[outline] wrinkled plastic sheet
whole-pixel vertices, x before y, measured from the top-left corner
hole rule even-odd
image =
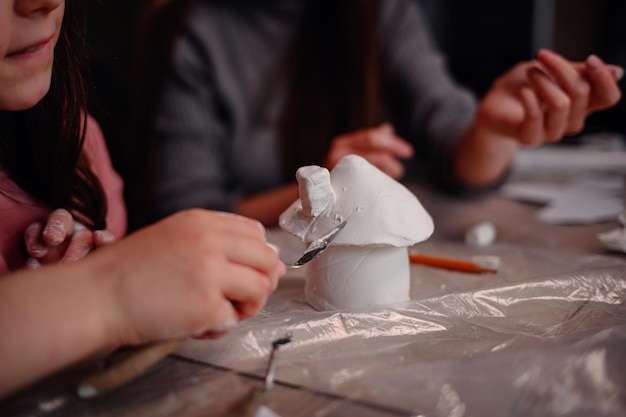
[[[469,274],[411,265],[411,300],[402,304],[352,311],[316,311],[304,302],[304,273],[301,269],[286,276],[260,315],[244,322],[222,339],[210,342],[193,340],[184,344],[176,353],[185,357],[238,371],[263,375],[273,340],[290,333],[294,341],[280,352],[276,377],[282,383],[378,405],[417,416],[626,416],[626,264],[624,258],[598,255],[588,256],[496,245],[488,249],[489,254],[501,257],[502,266],[497,274]],[[436,251],[451,257],[467,258],[474,253],[462,245],[433,243],[415,247],[426,252]],[[283,251],[282,256],[295,259],[300,248],[279,234],[269,235]]]

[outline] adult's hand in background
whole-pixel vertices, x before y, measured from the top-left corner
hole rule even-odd
[[[572,62],[549,50],[539,50],[536,60],[518,64],[498,79],[482,100],[476,120],[476,130],[485,136],[504,137],[526,145],[537,145],[562,139],[565,135],[579,133],[584,127],[586,118],[593,112],[611,107],[621,99],[621,91],[616,81],[623,76],[623,69],[605,63],[595,55],[590,55],[585,62]]]
[[[400,179],[404,174],[404,167],[401,160],[410,158],[413,154],[414,150],[410,143],[396,135],[392,125],[388,123],[384,123],[377,127],[363,129],[341,135],[334,138],[332,142],[324,164],[327,169],[331,170],[342,157],[351,154],[356,154],[362,156],[375,166],[388,175],[395,179]]]

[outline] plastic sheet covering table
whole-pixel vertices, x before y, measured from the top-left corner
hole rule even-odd
[[[281,354],[277,378],[286,383],[412,414],[437,416],[586,415],[626,416],[626,266],[622,261],[594,256],[588,257],[505,245],[489,251],[501,257],[503,265],[499,273],[475,275],[412,265],[412,301],[375,309],[321,312],[314,310],[303,301],[303,280],[301,276],[288,276],[261,315],[240,325],[234,332],[210,347],[201,341],[190,341],[179,350],[179,354],[197,360],[261,375],[273,339],[290,332],[294,340]],[[445,249],[446,256],[465,256],[468,249],[452,245]]]
[[[281,416],[445,416],[449,417],[498,416],[626,416],[626,257],[603,250],[595,235],[616,225],[612,224],[569,227],[538,224],[532,215],[534,207],[492,196],[467,201],[448,198],[424,189],[415,190],[435,219],[436,231],[432,238],[412,248],[422,253],[464,259],[477,255],[500,256],[501,268],[494,274],[472,274],[411,265],[411,300],[402,304],[358,311],[316,311],[304,302],[304,270],[290,271],[259,316],[242,323],[219,341],[188,340],[181,348],[138,379],[116,391],[90,401],[80,401],[70,394],[76,380],[69,375],[57,376],[5,403],[0,415],[49,416],[218,416],[238,397],[261,382],[272,340],[291,332],[294,341],[279,353],[276,384],[268,396],[268,406]],[[463,244],[462,235],[467,228],[479,221],[492,220],[498,229],[498,241],[488,248],[472,249]],[[279,230],[271,230],[269,238],[281,248],[285,259],[295,258],[303,245]]]

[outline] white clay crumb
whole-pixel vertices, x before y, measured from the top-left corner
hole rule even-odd
[[[472,262],[478,265],[483,267],[492,269],[496,271],[499,270],[501,264],[501,260],[499,256],[487,255],[476,255],[471,258]]]
[[[77,393],[79,397],[85,399],[95,397],[98,393],[97,389],[94,387],[90,385],[80,385],[78,388]]]
[[[47,413],[51,413],[66,404],[66,399],[62,397],[59,397],[44,401],[39,404],[39,410]]]
[[[626,228],[618,228],[607,232],[598,234],[598,239],[603,243],[605,247],[611,250],[618,251],[626,253]]]
[[[466,232],[465,237],[465,242],[468,246],[475,247],[485,247],[490,245],[494,243],[497,234],[495,225],[488,221],[484,221],[473,226]]]

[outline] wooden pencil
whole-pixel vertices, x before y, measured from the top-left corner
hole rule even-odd
[[[409,253],[410,262],[457,271],[473,273],[479,273],[496,272],[495,269],[486,267],[473,262],[426,255],[415,253]]]
[[[183,341],[183,339],[169,341],[156,343],[140,348],[123,359],[89,376],[80,383],[77,389],[78,396],[82,398],[90,398],[111,390],[120,386],[141,374],[155,363],[163,358],[176,349]]]

